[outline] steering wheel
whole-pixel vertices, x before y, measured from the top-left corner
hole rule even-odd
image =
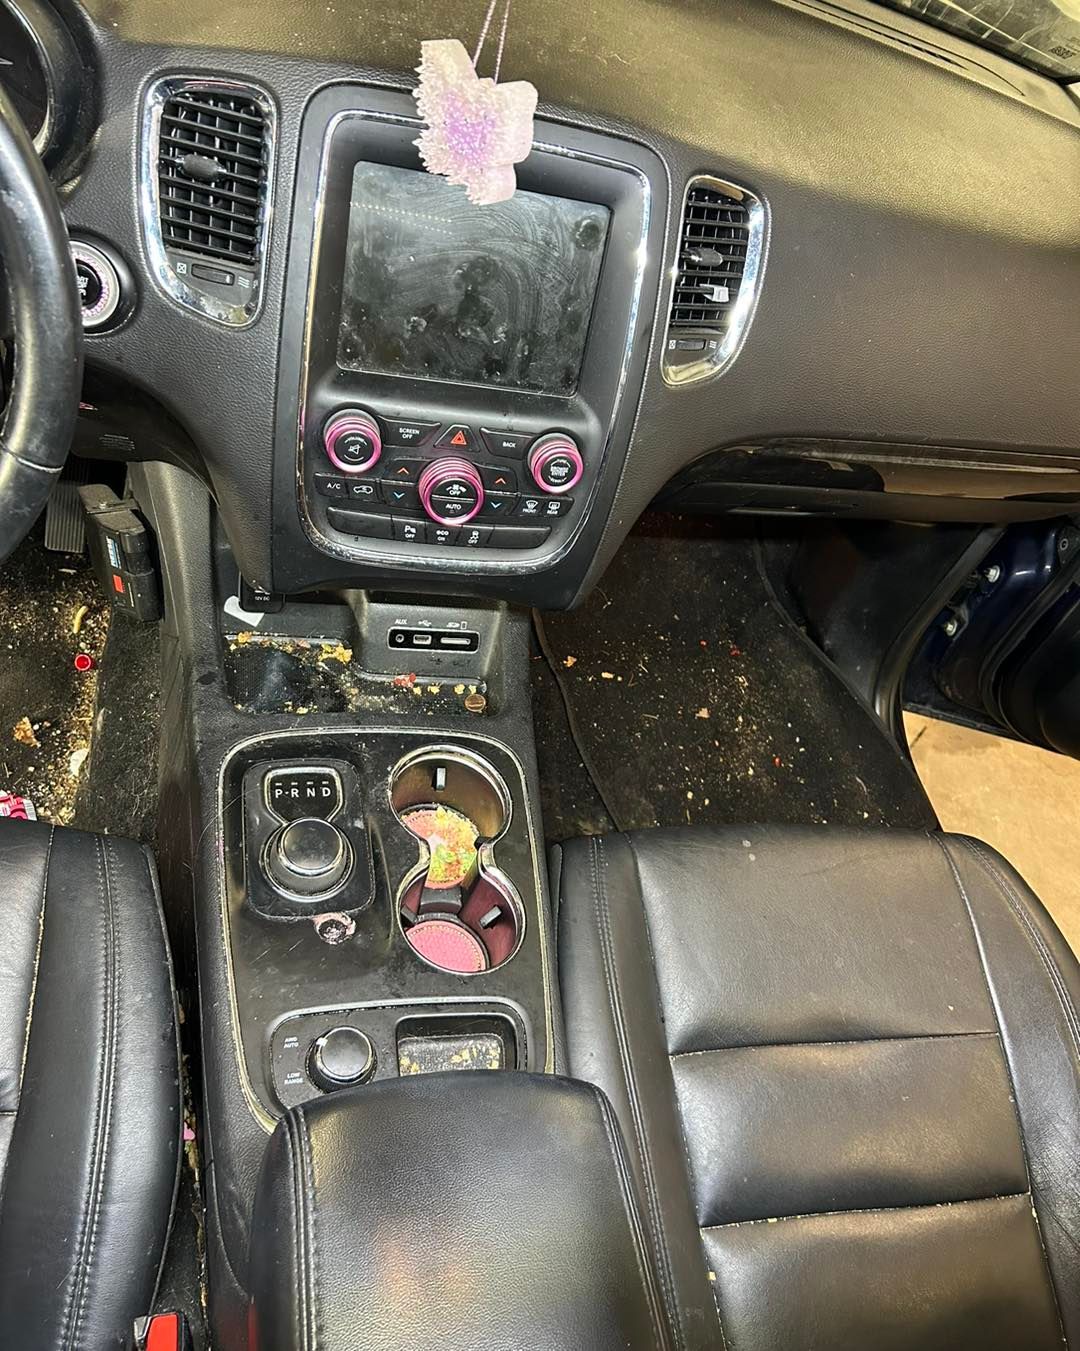
[[[43,508],[65,462],[74,433],[82,384],[82,323],[75,271],[70,255],[66,227],[55,192],[27,132],[6,93],[0,87],[0,255],[6,277],[15,348],[13,385],[0,432],[0,563],[9,556],[31,528]]]

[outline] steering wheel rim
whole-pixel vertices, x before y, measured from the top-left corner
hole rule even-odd
[[[14,331],[14,379],[0,434],[0,563],[8,557],[27,534],[41,512],[65,462],[73,438],[80,399],[83,366],[81,308],[65,223],[53,186],[23,124],[6,93],[0,87],[0,243]]]

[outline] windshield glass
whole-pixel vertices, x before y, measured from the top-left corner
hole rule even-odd
[[[883,0],[892,7],[918,16],[928,22],[1006,55],[1038,71],[1063,80],[1080,80],[1080,0]]]

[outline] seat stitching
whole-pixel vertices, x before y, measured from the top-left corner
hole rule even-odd
[[[604,1096],[595,1085],[587,1084],[599,1106],[609,1150],[618,1172],[623,1205],[630,1226],[637,1267],[647,1294],[657,1346],[664,1349],[668,1344],[657,1301],[658,1293],[654,1288],[645,1250],[639,1217],[633,1199],[633,1191],[628,1172],[627,1162],[614,1134],[612,1109]]]
[[[955,860],[943,838],[937,837],[936,841],[947,861],[967,913],[979,958],[979,964],[987,995],[999,1027],[999,1039],[1002,1045],[1002,1055],[1012,1091],[1010,1095],[1020,1143],[1031,1203],[1031,1212],[1044,1263],[1044,1267],[1054,1304],[1063,1345],[1067,1345],[1064,1320],[1037,1210],[1031,1175],[1030,1161],[1023,1122],[1020,1112],[1013,1071],[1000,1034],[1000,1022],[970,897],[965,887]],[[1018,919],[1023,919],[1018,909],[1018,899],[1005,892],[1005,900]],[[991,873],[992,880],[997,880],[1001,891],[1003,881],[994,869]],[[983,862],[975,849],[969,849],[978,863]]]
[[[296,1212],[297,1235],[299,1246],[298,1256],[300,1269],[301,1315],[302,1325],[299,1346],[301,1351],[311,1351],[310,1241],[307,1210],[308,1198],[301,1141],[295,1112],[289,1112],[284,1119],[294,1165],[294,1201]]]
[[[41,895],[38,911],[38,931],[27,1011],[24,1041],[16,1100],[16,1105],[21,1100],[22,1090],[28,1056],[34,1008],[40,965],[43,938],[45,906],[51,857],[55,833],[55,826],[51,826],[49,831]]]
[[[729,1051],[764,1050],[827,1046],[855,1046],[885,1043],[902,1043],[912,1041],[940,1041],[964,1038],[998,1038],[997,1031],[960,1031],[954,1032],[932,1033],[860,1038],[762,1043],[741,1043],[728,1046],[690,1051],[668,1052],[668,1059],[672,1061],[700,1056],[721,1055]]]
[[[302,1273],[304,1269],[305,1245],[300,1201],[298,1197],[299,1181],[299,1170],[293,1142],[291,1121],[287,1116],[283,1135],[288,1157],[289,1175],[292,1181],[292,1210],[298,1262]],[[305,1341],[306,1311],[306,1282],[302,1277],[299,1283],[299,1297],[292,1305],[295,1346],[303,1349]]]
[[[110,870],[110,859],[115,873],[117,866],[116,856],[109,841],[98,839],[103,863],[111,964],[109,973],[110,1005],[108,1017],[108,1079],[105,1102],[105,1114],[102,1127],[103,1135],[81,1297],[75,1325],[75,1345],[79,1342],[84,1321],[96,1251],[113,1134],[113,1112],[115,1101],[118,1025],[118,993],[121,981],[120,960],[117,939],[115,898]]]
[[[677,1131],[686,1167],[688,1185],[693,1189],[695,1172],[691,1159],[681,1110],[678,1105],[678,1093],[673,1084],[676,1099]],[[711,1284],[711,1293],[722,1346],[726,1350],[728,1343],[724,1328],[718,1288],[714,1280]],[[643,906],[643,921],[652,969],[659,998],[659,980],[651,929]],[[627,843],[633,853],[640,877],[640,862],[631,837],[627,836]],[[692,1197],[696,1218],[697,1211],[697,1197]],[[706,1259],[705,1266],[709,1269],[707,1254],[702,1254]],[[673,1058],[668,1051],[669,1061]]]
[[[1056,963],[1045,942],[1027,913],[1021,899],[1005,877],[976,842],[961,838],[960,842],[994,880],[1005,895],[1012,911],[1020,921],[1046,970],[1068,1025],[1075,1055],[1080,1056],[1080,1020]]]
[[[792,1220],[814,1219],[866,1214],[884,1214],[923,1210],[938,1210],[963,1205],[974,1205],[990,1201],[1031,1199],[1030,1191],[991,1194],[983,1197],[959,1198],[949,1201],[891,1206],[866,1207],[816,1212],[810,1212],[768,1217],[759,1217],[704,1226],[700,1226],[702,1232],[765,1224],[774,1224]]]
[[[110,1017],[112,1009],[112,971],[110,941],[110,909],[106,889],[106,865],[100,839],[94,841],[99,896],[102,915],[102,930],[101,934],[103,983],[103,1029],[99,1044],[100,1064],[95,1100],[92,1137],[93,1157],[89,1190],[81,1206],[72,1269],[74,1278],[65,1300],[60,1331],[60,1346],[71,1348],[77,1345],[79,1326],[83,1315],[86,1284],[87,1243],[89,1236],[88,1222],[92,1208],[96,1214],[97,1190],[100,1179],[100,1151],[102,1143],[102,1125],[106,1107],[105,1098],[111,1036]]]
[[[632,1070],[626,1048],[627,1038],[612,950],[606,891],[601,871],[603,859],[603,837],[593,837],[590,849],[590,867],[603,963],[605,983],[619,1047],[620,1064],[631,1110],[631,1120],[642,1169],[646,1198],[658,1256],[665,1299],[673,1320],[677,1347],[683,1343],[678,1303],[675,1296],[666,1236],[661,1221],[650,1156],[645,1146],[643,1124]]]
[[[312,1322],[313,1336],[312,1351],[318,1351],[318,1346],[322,1338],[321,1302],[320,1293],[320,1267],[317,1234],[317,1208],[311,1147],[307,1121],[302,1106],[296,1109],[300,1131],[301,1153],[304,1165],[304,1177],[308,1195],[309,1211],[312,1288]]]

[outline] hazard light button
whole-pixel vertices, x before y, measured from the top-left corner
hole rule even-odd
[[[454,424],[445,428],[434,445],[438,449],[472,450],[476,443],[476,437],[472,428],[462,424]]]

